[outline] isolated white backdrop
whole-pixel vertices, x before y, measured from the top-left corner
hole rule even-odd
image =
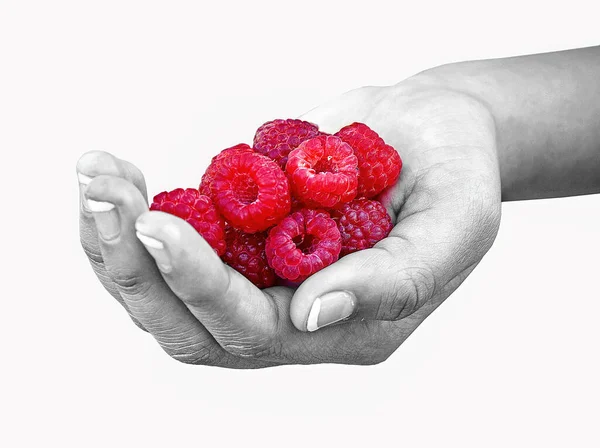
[[[1,446],[325,446],[579,446],[599,446],[600,346],[598,274],[600,196],[504,204],[501,230],[494,247],[464,285],[422,325],[386,363],[373,367],[332,366],[295,366],[256,371],[237,371],[181,365],[167,357],[148,335],[138,330],[95,278],[79,246],[77,223],[78,191],[74,168],[78,156],[88,149],[104,149],[139,165],[146,174],[150,193],[197,183],[211,156],[224,147],[251,139],[258,125],[275,117],[294,117],[340,93],[359,86],[394,83],[421,70],[447,62],[550,51],[599,44],[600,34],[593,2],[488,2],[451,1],[391,2],[310,1],[294,2],[14,1],[0,1],[0,149],[2,156],[2,282],[0,398]]]

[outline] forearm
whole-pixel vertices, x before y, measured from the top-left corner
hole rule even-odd
[[[587,194],[600,192],[600,46],[582,49],[502,59],[455,63],[438,67],[421,74],[448,88],[468,94],[478,99],[490,109],[496,123],[497,145],[502,185],[502,199],[506,201]]]

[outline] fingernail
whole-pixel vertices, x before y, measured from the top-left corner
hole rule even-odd
[[[311,332],[344,319],[352,315],[355,309],[356,303],[355,297],[352,293],[345,291],[334,291],[323,295],[315,300],[312,306],[308,317],[307,326],[307,330]]]
[[[103,202],[87,199],[87,205],[89,210],[94,213],[94,217],[98,232],[103,239],[107,241],[114,239],[120,234],[120,224],[119,216],[114,204],[107,202]]]
[[[159,269],[164,273],[170,273],[172,270],[172,266],[169,254],[165,251],[164,243],[156,239],[143,234],[136,230],[136,235],[138,238],[144,245],[148,251],[154,258],[156,262]]]
[[[86,198],[84,193],[87,186],[93,179],[92,177],[85,175],[81,173],[77,172],[77,175],[79,184],[80,198],[81,207],[85,212],[90,212],[88,207]]]

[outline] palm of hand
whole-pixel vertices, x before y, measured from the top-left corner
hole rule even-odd
[[[78,171],[99,176],[88,185],[86,197],[117,204],[123,230],[118,244],[95,237],[94,220],[86,211],[82,215],[82,242],[105,286],[170,355],[184,362],[242,368],[253,368],[295,363],[328,363],[373,364],[385,360],[439,304],[459,286],[489,249],[497,232],[500,215],[500,185],[495,150],[494,125],[484,107],[471,98],[428,86],[404,84],[391,88],[365,88],[350,92],[332,103],[310,112],[304,119],[318,123],[324,131],[334,131],[351,122],[363,121],[375,128],[385,140],[400,151],[404,164],[401,180],[381,198],[396,224],[389,237],[377,244],[375,248],[350,255],[311,277],[296,290],[279,286],[260,291],[238,273],[223,265],[207,244],[184,223],[169,215],[145,212],[143,177],[134,167],[101,153],[94,170],[81,165]],[[352,320],[306,333],[307,315],[315,298],[332,290],[352,290],[359,302]],[[132,231],[137,218],[137,229],[162,241],[172,260],[172,272],[160,272]]]

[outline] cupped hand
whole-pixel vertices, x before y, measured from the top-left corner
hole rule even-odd
[[[350,254],[307,279],[298,289],[275,287],[260,290],[221,260],[199,234],[185,221],[165,213],[148,210],[145,183],[141,172],[133,165],[104,152],[88,152],[78,162],[77,169],[82,191],[80,223],[82,245],[101,283],[121,303],[138,326],[151,333],[166,352],[181,362],[235,368],[259,368],[287,364],[333,363],[375,364],[387,359],[412,332],[468,276],[493,243],[500,220],[500,185],[494,122],[485,106],[470,96],[442,87],[430,79],[414,78],[392,87],[372,87],[355,90],[301,117],[320,125],[320,129],[331,133],[356,120],[367,124],[400,152],[404,163],[399,182],[380,197],[396,224],[389,236],[370,249]]]

